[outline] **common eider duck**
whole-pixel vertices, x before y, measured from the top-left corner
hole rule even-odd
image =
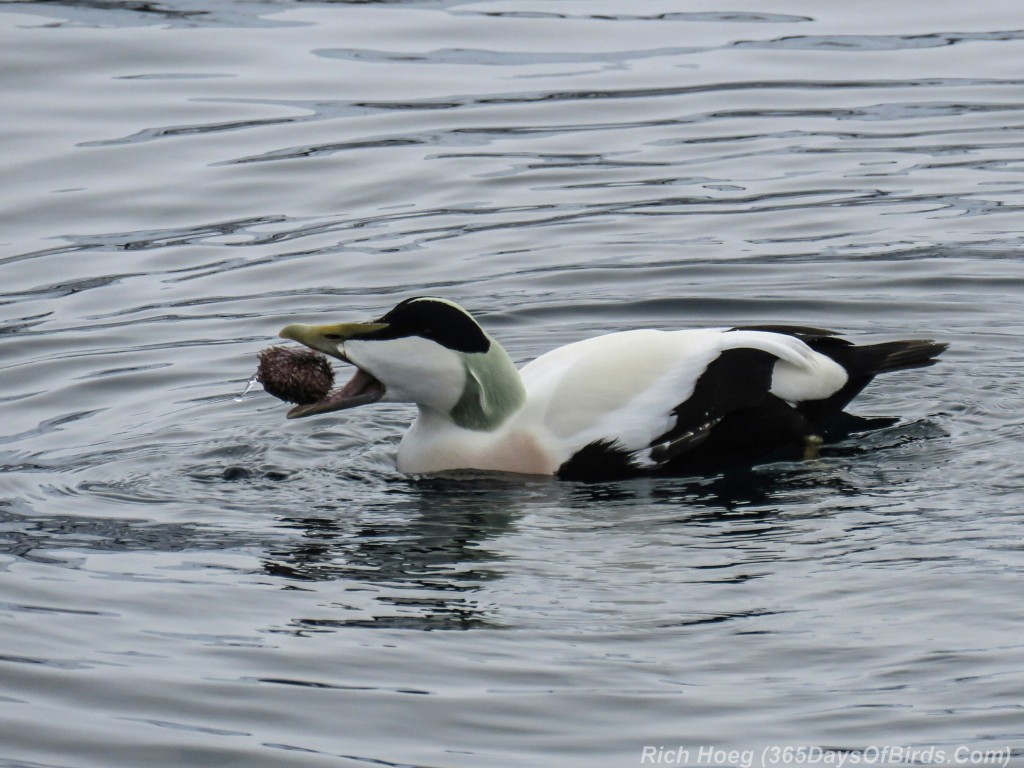
[[[279,335],[356,367],[352,380],[312,403],[292,407],[287,418],[308,417],[381,401],[415,403],[419,413],[398,449],[398,470],[414,475],[454,470],[478,470],[556,476],[567,479],[607,479],[654,472],[682,473],[722,461],[750,461],[786,449],[815,444],[830,422],[878,374],[932,365],[947,345],[929,340],[907,340],[855,345],[827,330],[796,326],[755,326],[666,331],[646,329],[609,333],[556,348],[517,370],[506,350],[461,306],[439,297],[407,298],[377,320],[329,325],[290,324]]]

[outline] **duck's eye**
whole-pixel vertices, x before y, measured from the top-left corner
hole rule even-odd
[[[325,334],[324,339],[331,341],[342,341],[343,337],[338,334]]]

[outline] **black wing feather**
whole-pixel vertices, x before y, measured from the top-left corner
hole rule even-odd
[[[724,350],[710,363],[696,381],[693,392],[673,409],[674,422],[672,428],[660,435],[643,451],[631,452],[613,439],[595,441],[582,448],[560,467],[557,474],[564,479],[600,480],[631,476],[647,471],[702,464],[720,455],[733,456],[742,454],[763,452],[765,440],[773,445],[781,439],[792,441],[794,432],[804,433],[804,419],[789,405],[769,394],[776,357],[765,351],[746,348]]]
[[[651,442],[651,459],[662,465],[699,446],[709,439],[713,429],[731,413],[756,407],[769,393],[774,365],[778,358],[759,349],[736,348],[724,351],[710,363],[698,379],[690,396],[673,409],[675,420],[674,427]]]

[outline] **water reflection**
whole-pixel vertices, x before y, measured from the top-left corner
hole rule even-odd
[[[113,553],[152,552],[156,553],[218,551],[251,546],[256,543],[251,535],[209,528],[199,524],[154,523],[148,520],[76,515],[37,513],[24,503],[0,499],[0,556],[8,555],[28,561],[75,568],[81,556],[91,552]]]
[[[386,493],[392,497],[385,503],[376,502],[354,509],[327,509],[311,514],[280,517],[279,527],[299,532],[299,537],[268,549],[263,558],[263,569],[273,576],[300,582],[339,580],[351,582],[347,592],[372,589],[377,596],[368,609],[346,617],[297,618],[292,624],[301,631],[350,626],[402,627],[424,629],[465,629],[501,625],[491,609],[476,597],[483,584],[501,577],[500,563],[505,557],[486,544],[513,529],[521,495],[513,484],[480,480],[467,485],[445,479],[413,482]]]
[[[653,479],[593,484],[488,476],[422,479],[404,482],[387,492],[388,501],[320,509],[311,514],[280,516],[278,526],[299,535],[269,547],[261,559],[264,571],[297,589],[316,582],[338,581],[345,591],[316,616],[295,617],[287,630],[298,634],[333,631],[352,626],[430,630],[461,630],[510,626],[490,599],[487,585],[508,576],[508,556],[498,539],[519,532],[519,520],[531,513],[550,515],[557,521],[612,531],[628,527],[639,540],[651,535],[662,537],[665,524],[698,525],[724,521],[774,520],[780,508],[771,501],[779,489],[790,489],[800,479],[813,486],[813,471],[783,467],[745,470],[710,478]],[[764,536],[772,535],[772,523],[765,527]]]
[[[846,472],[842,455],[880,450],[911,440],[937,438],[916,424],[894,424],[895,419],[851,417],[835,434],[853,438],[827,447],[821,459],[735,467],[721,473],[701,476],[641,478],[614,482],[578,483],[485,474],[410,480],[387,479],[387,486],[370,489],[370,499],[320,506],[310,513],[280,515],[276,527],[298,534],[268,547],[262,557],[262,570],[299,590],[316,583],[340,581],[345,592],[319,615],[294,618],[288,631],[299,633],[331,631],[350,626],[424,629],[505,628],[509,620],[490,600],[495,591],[487,586],[520,571],[522,566],[511,566],[504,536],[538,536],[536,524],[521,528],[521,520],[539,516],[543,533],[571,540],[582,526],[595,536],[627,537],[631,545],[679,540],[679,546],[719,546],[727,539],[737,542],[727,560],[736,567],[743,564],[748,540],[761,560],[765,542],[794,536],[794,524],[808,516],[829,516],[828,499],[863,499],[866,480]],[[636,568],[653,567],[651,562],[636,562]]]

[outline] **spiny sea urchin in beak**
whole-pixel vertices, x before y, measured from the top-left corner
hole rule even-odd
[[[300,405],[309,405],[321,400],[332,388],[334,381],[333,369],[325,356],[309,349],[274,346],[260,352],[256,379],[268,393],[282,400]]]
[[[342,388],[331,391],[324,391],[312,402],[291,401],[299,403],[287,413],[287,418],[297,418],[346,409],[379,401],[385,396],[385,386],[370,373],[357,366],[355,374]],[[319,353],[324,353],[345,362],[352,363],[344,354],[344,342],[386,328],[382,323],[347,323],[336,325],[313,326],[298,324],[287,325],[280,333],[280,337],[298,341],[310,349],[301,351],[317,357],[326,365],[326,361]]]

